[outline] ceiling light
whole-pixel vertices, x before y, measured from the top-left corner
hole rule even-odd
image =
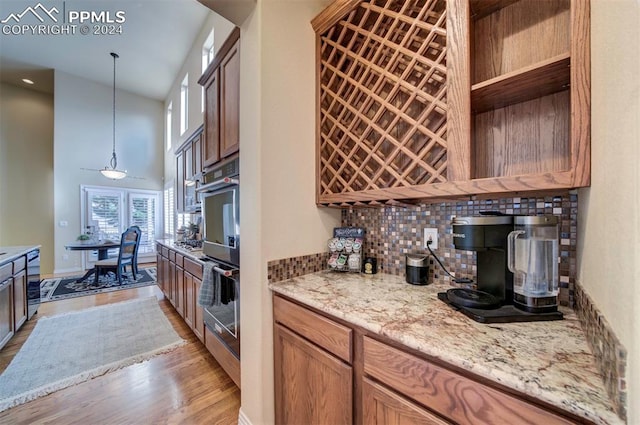
[[[117,180],[126,177],[126,170],[117,170],[117,160],[115,148],[115,123],[116,87],[116,60],[119,56],[115,53],[110,53],[113,58],[113,127],[113,147],[112,156],[109,165],[99,171],[103,174],[102,175],[110,179]]]
[[[32,85],[35,83],[32,80],[25,78],[21,80],[23,81],[23,82],[30,85]]]

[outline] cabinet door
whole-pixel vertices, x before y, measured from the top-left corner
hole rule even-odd
[[[174,275],[175,307],[178,313],[184,318],[185,316],[184,305],[185,307],[184,296],[184,273],[183,268],[174,265],[175,270]]]
[[[192,150],[193,148],[193,175],[198,174],[202,172],[202,143],[204,137],[202,133],[193,141]]]
[[[27,299],[26,295],[27,287],[27,277],[26,270],[22,270],[13,277],[14,316],[14,330],[18,330],[27,319]]]
[[[168,263],[167,270],[169,291],[169,299],[172,305],[177,309],[177,294],[175,280],[175,264],[167,260],[167,265]]]
[[[203,168],[212,165],[219,160],[220,156],[219,149],[219,141],[220,137],[219,128],[219,70],[215,70],[205,85],[205,133],[203,158]]]
[[[315,346],[276,323],[274,327],[275,382],[275,393],[276,423],[285,424],[351,424],[353,396],[352,391],[352,368],[325,351]]]
[[[184,173],[185,179],[191,179],[195,173],[193,166],[193,150],[192,145],[188,145],[184,150]]]
[[[386,425],[394,425],[398,424],[409,425],[446,425],[450,423],[441,419],[420,406],[419,406],[364,377],[362,403],[363,415],[365,424]]]
[[[184,198],[185,194],[184,189],[185,176],[184,171],[185,157],[184,152],[180,152],[176,157],[176,188],[175,192],[176,200],[176,207],[178,212],[184,212],[185,207]]]
[[[192,276],[193,282],[193,291],[194,295],[193,304],[193,325],[192,327],[193,331],[200,341],[204,341],[204,317],[203,308],[197,304],[197,299],[200,289],[202,282],[201,280],[194,276]]]
[[[193,326],[194,320],[194,296],[193,277],[190,273],[184,272],[184,291],[185,295],[184,312],[184,319],[186,324],[192,329],[195,327]]]
[[[237,41],[221,62],[220,69],[220,157],[224,158],[238,151],[239,149],[239,104],[240,86],[239,82],[240,76],[240,64],[239,41]]]
[[[160,249],[158,245],[157,252],[158,252],[156,256],[157,274],[157,284],[160,289],[164,292],[164,279],[162,258],[163,258],[160,253]]]
[[[0,283],[0,349],[5,345],[14,334],[13,317],[13,283],[11,278],[10,278]]]

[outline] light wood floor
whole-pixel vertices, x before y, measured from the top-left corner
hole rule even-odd
[[[240,391],[187,326],[156,286],[149,286],[42,304],[33,319],[27,322],[0,352],[0,372],[4,370],[32,331],[37,318],[131,299],[156,296],[162,309],[180,336],[189,343],[169,353],[157,356],[148,361],[121,369],[54,393],[0,413],[0,424],[216,424],[237,424],[240,401]]]

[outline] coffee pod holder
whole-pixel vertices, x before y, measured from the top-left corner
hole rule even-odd
[[[354,227],[340,227],[333,230],[333,238],[329,239],[327,244],[329,253],[329,258],[327,262],[329,270],[340,272],[345,272],[360,273],[362,266],[362,255],[364,239],[364,228]]]

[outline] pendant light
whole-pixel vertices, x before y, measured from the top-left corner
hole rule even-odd
[[[113,128],[113,147],[112,156],[110,160],[109,165],[99,171],[103,174],[102,175],[110,179],[117,180],[124,178],[127,174],[126,170],[117,170],[117,160],[115,148],[115,119],[116,113],[115,109],[116,101],[116,59],[119,58],[119,55],[113,52],[110,53],[113,58]]]

